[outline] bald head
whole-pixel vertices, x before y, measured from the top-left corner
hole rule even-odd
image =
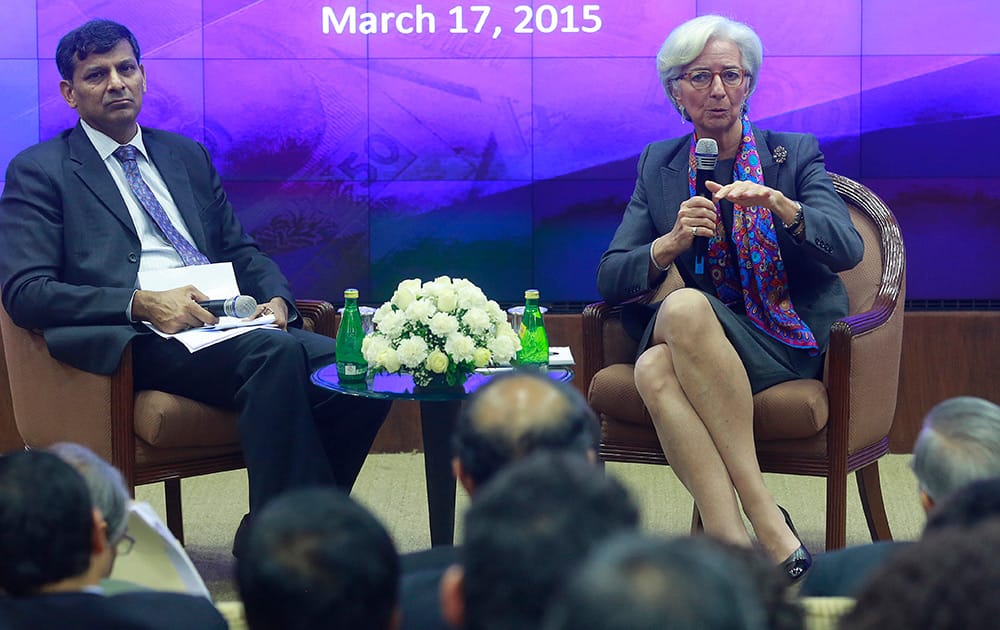
[[[505,465],[540,450],[577,452],[584,456],[593,455],[597,442],[597,419],[579,392],[569,385],[555,381],[546,375],[532,372],[516,372],[495,377],[471,396],[459,417],[453,440],[454,452],[462,470],[476,486],[483,484]]]

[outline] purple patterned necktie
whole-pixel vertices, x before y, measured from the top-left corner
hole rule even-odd
[[[113,155],[123,166],[129,186],[147,213],[151,217],[172,246],[181,257],[185,265],[194,265],[209,264],[209,260],[177,230],[139,172],[136,155],[138,150],[133,145],[124,145],[115,150]]]

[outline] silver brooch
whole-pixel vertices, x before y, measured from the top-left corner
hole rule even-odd
[[[786,161],[788,153],[786,148],[780,145],[773,150],[772,156],[776,163],[782,164]]]

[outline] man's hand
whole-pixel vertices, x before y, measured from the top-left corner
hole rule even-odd
[[[136,291],[132,303],[132,319],[139,321],[148,321],[160,331],[171,334],[208,324],[215,324],[219,319],[196,302],[210,299],[193,285],[183,287],[164,291]]]
[[[287,330],[288,316],[288,306],[284,299],[280,297],[275,297],[265,304],[258,305],[257,310],[249,319],[253,319],[268,315],[273,315],[275,319],[274,323],[282,330]]]

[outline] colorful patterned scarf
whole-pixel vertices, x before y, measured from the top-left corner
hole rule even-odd
[[[732,241],[735,246],[737,264],[733,264],[720,209],[716,204],[717,219],[714,235],[710,238],[707,254],[709,270],[718,298],[728,305],[732,305],[742,298],[747,315],[761,330],[780,342],[795,348],[807,349],[812,356],[818,354],[819,350],[812,332],[795,311],[790,299],[786,274],[777,241],[772,215],[769,209],[762,207],[745,207],[734,204],[733,215]],[[748,180],[764,185],[764,179],[750,120],[745,114],[742,119],[742,141],[734,164],[734,181]],[[692,197],[696,194],[696,174],[695,151],[697,139],[692,135],[689,160],[689,186]]]

